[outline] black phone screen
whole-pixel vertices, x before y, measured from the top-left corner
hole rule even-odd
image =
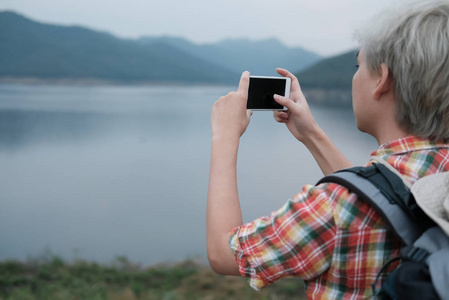
[[[284,108],[283,106],[278,104],[273,98],[274,94],[285,96],[285,89],[286,81],[283,77],[277,78],[264,78],[250,77],[248,96],[247,109],[257,109],[276,110],[280,110]]]

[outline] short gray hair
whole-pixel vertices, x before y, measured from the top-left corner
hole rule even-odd
[[[449,141],[449,0],[421,0],[417,2],[403,2],[398,6],[382,13],[366,25],[366,27],[356,32],[356,37],[364,51],[368,68],[373,72],[379,72],[382,62],[387,65],[392,74],[397,104],[397,122],[411,133],[424,138],[429,138],[435,141],[440,140]]]

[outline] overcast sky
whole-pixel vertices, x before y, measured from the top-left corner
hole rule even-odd
[[[37,21],[65,25],[81,25],[95,30],[106,31],[119,37],[132,38],[143,36],[157,36],[166,35],[184,37],[196,43],[208,43],[230,38],[247,38],[255,40],[275,37],[288,46],[299,46],[326,56],[339,54],[357,47],[352,34],[357,25],[388,6],[393,0],[220,0],[127,0],[123,1],[105,0],[0,0],[0,10],[13,10]]]

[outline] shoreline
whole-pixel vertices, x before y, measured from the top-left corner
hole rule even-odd
[[[53,86],[98,87],[178,87],[229,87],[230,91],[235,88],[235,84],[225,83],[201,82],[169,81],[125,81],[98,79],[91,78],[91,79],[62,78],[46,79],[34,77],[0,77],[0,85],[13,85],[36,86]],[[349,89],[335,89],[311,88],[303,87],[303,93],[310,104],[319,105],[329,105],[339,107],[352,107],[352,91]]]

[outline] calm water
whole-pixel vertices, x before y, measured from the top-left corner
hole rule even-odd
[[[13,258],[24,259],[41,255],[48,250],[67,259],[80,258],[108,263],[121,254],[144,265],[175,261],[195,256],[205,257],[205,214],[210,152],[210,110],[214,101],[235,87],[184,87],[180,86],[110,87],[29,86],[3,84],[0,88],[0,260]],[[321,174],[312,157],[302,145],[294,140],[284,125],[276,123],[269,112],[254,112],[250,126],[241,141],[238,172],[241,201],[245,222],[274,211],[300,190],[303,184],[316,182]],[[371,151],[377,148],[375,141],[356,130],[352,111],[312,106],[314,116],[343,152],[357,164],[367,162]]]

